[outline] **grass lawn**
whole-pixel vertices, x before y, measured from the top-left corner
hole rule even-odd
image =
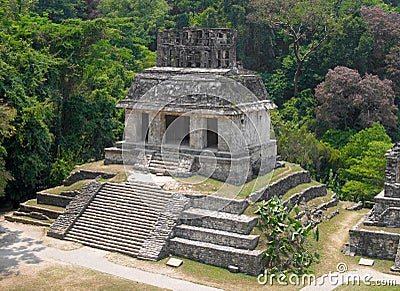
[[[61,212],[65,211],[65,208],[63,207],[50,205],[44,204],[38,204],[36,199],[32,199],[25,202],[26,205],[28,205],[43,208],[51,210],[59,211]]]
[[[362,229],[374,231],[382,231],[390,233],[400,234],[400,228],[390,228],[380,227],[372,226],[360,225],[360,229]]]
[[[180,268],[174,269],[165,266],[167,259],[162,260],[158,262],[146,262],[114,253],[110,255],[109,260],[125,265],[138,268],[149,271],[154,271],[167,274],[172,277],[183,279],[197,283],[228,290],[298,290],[304,286],[281,286],[276,283],[272,286],[268,285],[262,286],[257,283],[256,277],[240,274],[233,274],[224,269],[204,264],[187,259],[182,259],[184,262]],[[340,213],[330,220],[322,222],[319,226],[320,236],[319,242],[315,242],[312,238],[308,243],[307,248],[313,252],[317,251],[319,255],[319,261],[313,264],[311,270],[317,277],[332,271],[336,271],[337,264],[342,262],[347,264],[349,270],[355,270],[369,267],[362,267],[358,265],[359,257],[347,257],[340,252],[349,238],[348,230],[364,215],[370,210],[368,209],[363,209],[359,211],[347,211],[344,208],[350,205],[346,202],[339,202]],[[393,262],[384,260],[375,260],[375,264],[372,268],[378,271],[389,273]],[[354,289],[357,290],[365,290],[363,289]]]
[[[344,255],[341,251],[344,247],[345,243],[349,241],[349,234],[348,230],[363,216],[368,213],[369,209],[363,209],[359,211],[350,211],[343,209],[349,204],[345,202],[339,202],[339,214],[330,220],[322,222],[319,226],[320,238],[319,243],[311,239],[309,241],[308,250],[319,253],[319,262],[314,264],[312,268],[315,274],[319,276],[330,271],[336,271],[336,267],[338,263],[345,263],[349,270],[356,270],[362,268],[370,268],[368,267],[363,267],[358,265],[358,261],[362,257],[358,256],[352,257]],[[390,268],[393,264],[393,261],[374,259],[375,263],[372,269],[382,272],[390,273]]]
[[[371,285],[367,285],[361,282],[359,285],[357,284],[354,285],[351,283],[347,285],[343,285],[338,287],[333,290],[337,291],[358,291],[371,290],[375,290],[394,291],[399,290],[399,286],[381,285],[377,285],[377,282],[371,281],[368,283]]]
[[[99,161],[88,163],[86,163],[82,165],[78,165],[73,169],[72,173],[77,171],[80,170],[99,171],[111,173],[120,173],[133,168],[130,166],[126,166],[122,164],[116,164],[104,165],[104,159]]]
[[[43,191],[44,192],[49,194],[53,194],[58,195],[62,192],[67,191],[80,190],[89,182],[93,180],[80,180],[73,184],[68,186],[62,186],[64,185],[53,187],[55,188],[50,188]]]
[[[316,181],[313,180],[309,183],[307,183],[301,184],[291,189],[282,196],[282,200],[284,201],[290,198],[292,195],[303,192],[303,191],[312,186],[317,186],[322,184]]]
[[[180,178],[176,179],[179,185],[175,189],[171,189],[171,191],[178,192],[192,193],[211,194],[222,197],[235,198],[247,198],[251,193],[260,189],[292,173],[304,170],[300,166],[286,162],[285,163],[285,167],[279,168],[265,175],[252,180],[241,186],[237,186],[233,185],[213,179],[207,178],[200,176],[194,176],[186,178]]]
[[[145,291],[166,290],[141,283],[135,282],[110,275],[84,268],[73,266],[66,266],[56,265],[44,269],[38,272],[34,272],[34,266],[31,274],[24,274],[25,272],[16,276],[6,278],[0,281],[0,289],[5,290],[140,290]]]

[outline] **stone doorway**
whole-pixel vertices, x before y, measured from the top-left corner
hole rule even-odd
[[[207,148],[218,148],[218,136],[217,132],[218,128],[218,123],[216,118],[207,118]]]
[[[142,115],[142,126],[141,133],[142,141],[148,142],[149,123],[149,114],[143,112]]]
[[[165,142],[170,144],[183,145],[189,145],[190,141],[190,119],[188,116],[172,115],[165,115],[166,128],[165,137]]]

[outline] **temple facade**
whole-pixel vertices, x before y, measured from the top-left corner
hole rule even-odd
[[[269,172],[275,167],[276,143],[270,136],[270,111],[276,106],[271,101],[260,77],[254,73],[237,67],[236,54],[236,32],[231,29],[212,29],[186,28],[182,30],[163,31],[158,34],[157,49],[157,66],[147,69],[136,75],[126,98],[118,103],[117,107],[125,109],[125,131],[124,140],[117,143],[115,147],[105,149],[105,163],[121,163],[132,164],[137,169],[164,175],[182,176],[201,175],[238,185]]]

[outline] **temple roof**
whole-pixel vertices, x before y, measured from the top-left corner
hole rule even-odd
[[[167,67],[154,67],[143,71],[135,76],[133,83],[126,98],[118,103],[117,107],[122,108],[132,108],[144,110],[157,110],[181,112],[186,112],[198,109],[212,112],[215,114],[237,114],[241,112],[256,111],[263,109],[272,109],[276,107],[270,99],[268,94],[260,77],[250,71],[234,69],[187,68]]]

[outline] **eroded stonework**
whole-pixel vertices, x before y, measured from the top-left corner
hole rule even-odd
[[[387,162],[386,175],[386,179],[384,191],[375,196],[375,204],[372,210],[355,225],[350,231],[350,241],[344,249],[344,253],[348,255],[356,255],[367,256],[382,259],[395,259],[395,257],[400,257],[400,248],[399,246],[400,234],[390,231],[390,228],[400,228],[400,144],[396,144],[393,148],[386,153]],[[381,227],[381,230],[374,231],[367,228],[369,226]],[[392,270],[400,270],[397,264]]]
[[[270,172],[275,167],[276,141],[270,138],[270,110],[276,107],[269,97],[261,78],[253,72],[237,68],[236,55],[236,32],[231,29],[208,29],[186,28],[182,30],[165,31],[158,34],[157,67],[151,68],[137,74],[126,98],[118,103],[117,107],[125,109],[126,116],[124,141],[120,142],[114,147],[105,150],[105,163],[121,163],[132,164],[138,169],[165,175],[178,175],[182,176],[195,174],[210,177],[233,184],[242,184],[257,176]]]

